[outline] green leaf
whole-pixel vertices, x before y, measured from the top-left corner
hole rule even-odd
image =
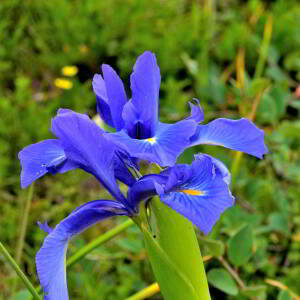
[[[115,243],[125,250],[134,253],[141,253],[139,252],[143,249],[142,240],[136,239],[120,239],[115,242]]]
[[[269,87],[271,83],[270,79],[264,78],[257,78],[252,81],[251,84],[249,91],[249,95],[253,97],[254,97],[258,94],[261,93]]]
[[[288,291],[285,291],[281,290],[277,298],[277,300],[292,300],[292,298]]]
[[[196,292],[193,286],[189,280],[185,275],[172,261],[169,257],[167,253],[164,251],[153,237],[150,232],[144,230],[145,245],[147,249],[149,259],[151,263],[154,274],[159,283],[161,290],[163,294],[166,299],[176,299],[180,300],[184,295],[190,299],[201,300],[197,297]],[[177,287],[172,289],[171,285],[175,285]],[[167,283],[169,280],[169,284]]]
[[[296,71],[300,70],[300,51],[294,51],[286,56],[284,60],[284,65],[286,69]]]
[[[289,77],[282,71],[280,67],[276,66],[271,66],[266,69],[266,75],[271,78],[275,80],[276,81],[283,82],[281,81],[287,82],[289,81]]]
[[[276,103],[273,97],[269,94],[264,94],[261,99],[260,103],[257,110],[257,120],[258,118],[259,122],[266,123],[270,123],[274,124],[277,120],[277,110]]]
[[[240,266],[248,262],[248,261],[252,255],[252,246],[253,242],[252,231],[249,225],[246,225],[232,237],[230,239],[228,243],[228,257],[231,263],[235,265],[236,266]]]
[[[198,240],[199,244],[204,246],[208,248],[209,254],[213,256],[218,257],[222,256],[224,253],[225,247],[223,243],[223,242],[207,238],[201,237],[199,235]]]
[[[274,85],[270,91],[270,94],[273,98],[275,103],[276,109],[276,118],[278,119],[283,116],[284,116],[286,108],[288,101],[291,97],[291,94],[284,88],[279,85],[275,86]]]
[[[199,67],[197,61],[194,60],[190,58],[190,57],[185,51],[181,56],[182,59],[185,65],[188,70],[192,75],[197,76],[197,75],[199,71]]]
[[[173,210],[162,203],[158,198],[154,197],[150,202],[152,223],[150,228],[145,217],[140,226],[144,235],[145,243],[150,261],[156,278],[160,286],[162,294],[165,300],[180,300],[184,299],[195,300],[209,300],[210,298],[205,272],[197,239],[192,224],[185,218]],[[143,217],[144,208],[141,206],[141,216]]]
[[[286,139],[291,140],[295,140],[299,141],[300,137],[300,121],[291,122],[289,121],[283,121],[277,129],[278,133],[282,134]]]
[[[224,269],[221,268],[217,269],[217,268],[209,271],[207,275],[208,279],[208,282],[213,286],[227,294],[232,295],[237,295],[238,293],[238,289],[236,284],[229,273]]]
[[[268,219],[270,228],[273,230],[275,230],[285,234],[288,235],[289,233],[288,219],[289,219],[287,214],[277,212],[272,214],[268,217]]]
[[[246,287],[242,290],[242,294],[250,298],[257,297],[255,298],[261,299],[265,299],[266,295],[266,286],[262,285],[257,285],[259,286],[252,286]]]

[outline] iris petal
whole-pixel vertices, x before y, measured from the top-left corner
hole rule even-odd
[[[174,177],[177,178],[182,178],[181,184],[176,184],[173,177],[169,176],[169,184],[167,183],[164,189],[164,193],[160,195],[160,200],[188,219],[206,234],[211,231],[212,228],[223,212],[234,204],[234,198],[229,190],[228,185],[224,179],[224,172],[219,169],[218,165],[215,164],[213,159],[207,155],[202,156],[197,156],[196,159],[188,169],[184,168],[178,169],[178,166],[173,167],[169,173],[169,174],[176,173]],[[189,174],[183,174],[187,172]]]
[[[188,145],[190,136],[192,136],[196,128],[196,123],[192,120],[185,120],[172,124],[159,123],[156,134],[153,138],[140,140],[131,138],[124,130],[116,133],[110,133],[106,136],[113,141],[118,146],[128,152],[130,156],[146,160],[157,163],[162,166],[171,166],[175,164],[177,158],[184,150]]]
[[[128,191],[128,198],[130,202],[133,206],[137,206],[137,205],[140,201],[147,200],[157,194],[156,188],[156,184],[162,185],[166,183],[169,177],[158,174],[148,174],[150,175],[146,175],[141,178],[130,187]]]
[[[112,117],[111,110],[108,103],[108,99],[106,87],[103,77],[99,74],[95,74],[93,78],[92,84],[93,86],[93,90],[96,95],[97,107],[97,111],[99,114],[102,120],[107,124],[112,127],[114,127],[114,123]]]
[[[67,109],[60,109],[56,118],[53,119],[52,131],[61,139],[46,140],[26,147],[19,153],[19,158],[22,166],[21,179],[21,187],[25,188],[33,182],[47,173],[63,173],[73,169],[80,168],[92,174],[119,200],[125,203],[126,200],[119,190],[115,178],[130,186],[136,181],[118,154],[116,148],[113,143],[105,139],[103,135],[104,131],[91,121],[87,115],[79,114]],[[124,153],[122,157],[126,158],[128,154]]]
[[[93,90],[96,95],[97,105],[97,111],[99,112],[100,116],[106,123],[112,127],[116,128],[117,131],[122,129],[124,126],[124,122],[122,117],[122,113],[123,107],[127,101],[127,97],[124,88],[123,83],[117,74],[109,65],[103,64],[102,67],[103,78],[100,74],[96,74],[93,79]]]
[[[218,145],[234,150],[241,151],[254,156],[261,158],[268,152],[266,145],[264,143],[264,131],[255,126],[252,122],[247,119],[243,118],[238,120],[233,120],[221,118],[215,120],[211,122],[206,125],[198,125],[195,134],[191,138],[191,142],[189,146],[204,144]]]
[[[115,160],[115,153],[114,145],[103,136],[104,131],[85,115],[72,112],[59,114],[52,121],[52,131],[60,140],[65,153],[68,159],[84,170],[92,174],[107,188],[109,192],[119,200],[125,203],[126,200],[120,191],[116,183],[114,174]]]
[[[155,55],[147,50],[142,55],[138,57],[131,76],[131,80],[132,100],[127,103],[124,107],[123,114],[123,118],[125,122],[125,127],[130,136],[134,138],[149,138],[155,135],[156,128],[158,117],[159,96],[160,80],[161,80],[159,68],[157,64]]]
[[[46,230],[50,232],[45,239],[43,245],[36,256],[36,263],[37,271],[40,282],[45,294],[45,300],[67,300],[68,298],[67,282],[66,277],[66,253],[69,240],[74,236],[78,234],[92,225],[106,218],[117,215],[127,215],[128,212],[124,206],[116,201],[102,200],[97,200],[85,204],[77,209],[61,222],[52,230]],[[45,225],[43,225],[41,229],[45,229]]]
[[[120,154],[116,157],[115,162],[114,169],[115,173],[115,177],[119,180],[124,183],[128,186],[132,186],[136,181],[136,180],[128,169],[128,167],[130,167],[127,162],[125,157],[123,160],[122,155],[122,154],[117,153]]]
[[[69,164],[68,165],[64,165],[67,158],[59,140],[50,139],[34,144],[28,146],[19,152],[19,157],[21,164],[22,169],[21,174],[21,187],[25,188],[31,184],[34,181],[43,176],[50,171],[53,172],[65,172],[71,169],[74,169],[74,166]]]
[[[194,102],[196,102],[196,104],[189,102],[190,109],[191,111],[190,116],[185,119],[187,120],[193,120],[197,123],[203,122],[204,120],[204,112],[200,105],[200,101],[198,99],[194,98]]]
[[[123,82],[114,70],[107,64],[102,65],[102,70],[108,98],[108,102],[110,109],[114,125],[117,131],[121,130],[124,126],[124,122],[122,117],[122,113],[123,107],[127,101],[127,97],[124,88]]]
[[[229,185],[231,184],[231,174],[225,164],[221,161],[209,155],[200,153],[202,154],[197,154],[194,156],[196,160],[197,159],[209,158],[216,167],[216,172],[218,172],[225,182]]]

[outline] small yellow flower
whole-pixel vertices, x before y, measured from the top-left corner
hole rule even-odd
[[[58,79],[55,79],[54,83],[57,88],[66,89],[71,89],[73,87],[73,83],[69,80],[61,78],[56,78]]]
[[[66,66],[62,68],[61,73],[65,76],[73,77],[74,76],[78,73],[78,68],[75,66]]]

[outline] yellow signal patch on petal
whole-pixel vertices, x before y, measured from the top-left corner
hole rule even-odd
[[[195,190],[190,190],[186,189],[188,190],[181,190],[178,192],[182,192],[186,194],[195,196],[204,195],[205,193],[206,192]]]
[[[147,141],[151,144],[154,144],[156,142],[156,138],[154,136],[153,138],[149,138],[145,140]]]

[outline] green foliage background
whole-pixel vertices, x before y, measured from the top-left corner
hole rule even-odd
[[[255,123],[265,130],[269,153],[262,161],[244,155],[240,160],[232,151],[211,146],[201,146],[188,150],[179,160],[190,163],[195,152],[207,152],[224,161],[230,169],[234,166],[234,182],[232,188],[237,200],[236,206],[225,213],[208,237],[198,236],[203,254],[213,256],[206,264],[212,299],[290,299],[300,293],[300,118],[300,3],[296,0],[259,1],[226,0],[151,0],[72,1],[68,0],[1,0],[0,5],[0,239],[14,256],[16,253],[28,190],[21,190],[19,186],[20,165],[16,155],[26,145],[51,137],[49,131],[50,121],[59,107],[71,108],[79,112],[95,115],[95,97],[92,92],[91,81],[94,73],[99,72],[100,63],[107,63],[116,68],[128,87],[128,79],[136,57],[147,49],[156,53],[162,75],[162,86],[160,96],[161,120],[175,122],[188,114],[187,101],[195,97],[200,99],[205,112],[205,123],[217,117],[236,118],[249,115],[256,108]],[[118,300],[128,297],[154,281],[138,229],[132,227],[125,233],[95,250],[68,271],[69,290],[72,299]],[[84,201],[102,198],[106,193],[94,178],[80,171],[74,171],[64,175],[48,176],[36,182],[20,266],[37,286],[34,257],[45,235],[36,225],[37,220],[46,220],[53,226]],[[27,291],[1,256],[0,259],[0,299],[28,299]],[[71,242],[68,253],[73,253],[88,242],[124,220],[119,218],[106,221],[88,230]],[[73,86],[69,91],[56,88],[53,81],[61,76],[61,68],[67,65],[76,65],[80,72],[71,79]],[[277,280],[290,289],[284,292],[270,284],[266,279]],[[157,294],[150,299],[163,299]],[[179,237],[179,242],[184,243],[184,237]],[[268,29],[271,38],[268,43]]]

